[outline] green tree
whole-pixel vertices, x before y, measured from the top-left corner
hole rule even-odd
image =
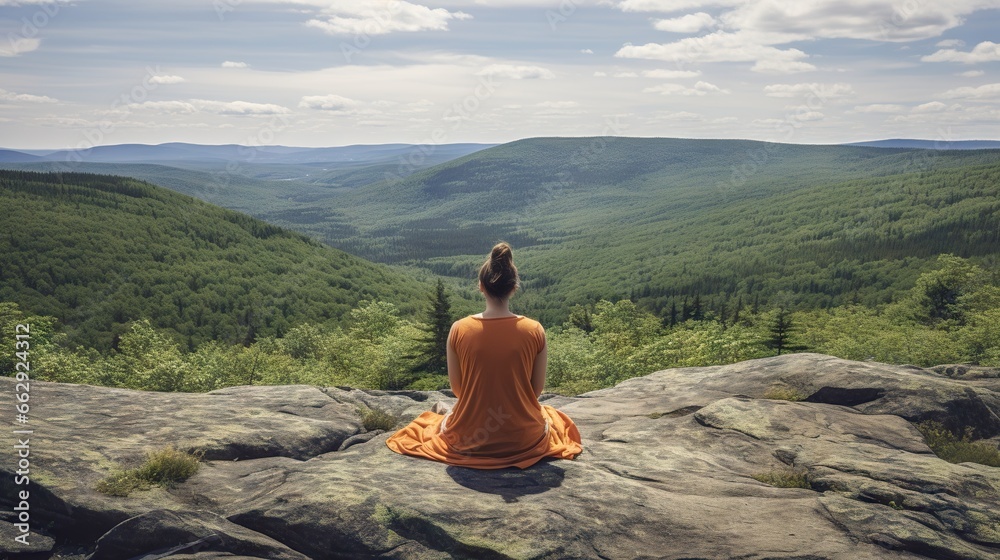
[[[428,324],[425,336],[422,341],[424,345],[422,360],[418,367],[428,372],[435,373],[446,373],[447,363],[446,351],[448,338],[453,320],[451,312],[451,305],[443,283],[439,278],[434,295],[431,299],[431,305],[428,315]]]
[[[768,335],[765,341],[766,346],[776,351],[779,356],[784,351],[800,351],[806,349],[806,347],[792,342],[792,336],[794,328],[790,312],[784,306],[780,306],[773,314],[768,327]]]
[[[568,321],[575,327],[586,333],[591,333],[594,329],[590,310],[586,307],[577,303],[570,309]]]
[[[370,342],[377,342],[395,333],[401,322],[398,311],[395,305],[391,303],[377,300],[360,302],[358,306],[351,310],[350,315],[351,322],[350,334],[353,338]]]
[[[107,361],[106,369],[100,380],[103,385],[121,386],[138,389],[160,391],[179,391],[183,390],[185,376],[189,367],[183,359],[177,343],[162,333],[154,329],[147,318],[132,322],[127,333],[122,335],[118,345],[118,353]]]

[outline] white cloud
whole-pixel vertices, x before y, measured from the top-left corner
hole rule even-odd
[[[230,61],[224,61],[221,65],[222,68],[247,68],[250,66],[246,62]]]
[[[224,102],[205,100],[194,100],[203,110],[215,113],[227,115],[267,115],[288,114],[292,112],[288,108],[274,104],[265,104],[241,101]]]
[[[175,84],[182,83],[186,81],[183,77],[174,75],[158,75],[150,78],[148,83],[154,84],[158,84],[162,85],[169,84]]]
[[[13,57],[25,53],[34,51],[38,49],[40,45],[40,40],[36,38],[27,38],[15,36],[12,34],[5,40],[0,40],[0,57]]]
[[[146,109],[173,114],[187,114],[202,112],[224,115],[251,116],[287,114],[291,113],[291,109],[275,104],[266,104],[241,101],[224,102],[214,100],[193,99],[186,101],[151,101],[129,105],[129,109]]]
[[[602,71],[595,71],[593,74],[594,77],[606,77],[607,75],[607,73]]]
[[[40,96],[36,95],[11,92],[0,88],[0,101],[28,102],[29,103],[57,103],[59,100],[46,96]]]
[[[953,49],[942,49],[930,55],[922,57],[921,60],[927,62],[956,62],[968,64],[972,64],[984,62],[1000,61],[1000,44],[989,41],[984,41],[975,46],[970,53]]]
[[[538,66],[499,64],[493,64],[485,67],[476,74],[479,76],[491,76],[499,78],[516,79],[552,79],[556,76],[550,70]]]
[[[580,53],[585,54],[594,54],[594,52],[592,49],[586,48],[587,49],[582,49],[581,48]]]
[[[693,78],[701,75],[701,71],[681,70],[671,70],[655,69],[642,72],[643,77],[663,79],[672,79]]]
[[[860,39],[890,42],[906,42],[932,38],[964,23],[965,16],[978,10],[1000,7],[998,0],[951,0],[947,2],[914,1],[902,3],[897,0],[853,0],[845,6],[844,0],[811,0],[807,2],[790,0],[760,0],[741,4],[738,8],[722,14],[719,18],[727,28],[799,35],[802,39],[833,38]]]
[[[335,94],[320,96],[306,96],[302,97],[298,107],[304,108],[328,111],[336,113],[346,113],[350,112],[358,107],[359,103],[355,100]]]
[[[779,49],[762,43],[776,38],[718,31],[701,37],[690,37],[668,44],[649,43],[641,46],[625,45],[614,56],[622,58],[634,58],[672,61],[679,64],[686,63],[715,62],[755,62],[752,71],[770,73],[791,73],[815,70],[815,66],[802,60],[808,58],[807,54],[797,49]]]
[[[671,13],[693,8],[701,8],[709,6],[735,6],[741,4],[743,0],[623,0],[616,5],[625,12],[656,12]]]
[[[710,94],[727,94],[731,91],[720,88],[713,84],[702,81],[700,81],[690,88],[679,84],[669,83],[662,84],[642,89],[643,93],[657,93],[663,95],[704,96]]]
[[[335,2],[327,2],[321,17],[308,20],[305,25],[320,29],[331,35],[358,35],[367,36],[380,35],[396,32],[414,32],[428,30],[447,30],[450,20],[471,19],[471,15],[460,11],[452,12],[442,8],[432,8],[402,0],[339,0]]]
[[[150,101],[128,105],[128,109],[150,110],[163,113],[172,114],[192,114],[198,112],[198,108],[191,102],[181,101],[173,100],[175,101]]]
[[[957,74],[962,77],[973,78],[982,76],[986,73],[981,70],[971,70],[965,71]]]
[[[923,104],[917,106],[912,109],[912,112],[917,113],[930,113],[939,112],[943,111],[947,109],[947,105],[941,102],[935,101]]]
[[[973,124],[980,125],[986,123],[1000,123],[1000,110],[991,104],[966,106],[959,104],[954,104],[949,106],[926,104],[931,105],[930,110],[919,111],[915,109],[911,114],[893,116],[890,122],[909,122],[924,126],[931,124],[950,126],[961,124]]]
[[[678,18],[666,19],[661,19],[654,22],[654,28],[658,30],[677,33],[695,33],[701,30],[713,27],[717,23],[714,17],[704,12],[697,12],[699,13],[689,14]]]
[[[764,87],[765,94],[770,97],[778,97],[787,98],[808,95],[814,96],[820,99],[825,99],[838,98],[853,95],[854,93],[852,86],[845,83],[824,84],[818,83],[799,83],[797,84],[776,84],[768,85]]]
[[[944,92],[940,97],[951,99],[991,99],[1000,98],[1000,83],[993,83],[975,87],[961,87]]]
[[[857,106],[854,108],[854,112],[861,113],[899,113],[905,110],[904,106],[897,104],[869,104],[871,105]]]
[[[72,0],[0,0],[0,7],[12,7],[32,5],[50,4],[59,3],[67,3]]]
[[[949,39],[937,42],[936,46],[943,48],[948,48],[961,47],[965,45],[965,41],[958,39]]]

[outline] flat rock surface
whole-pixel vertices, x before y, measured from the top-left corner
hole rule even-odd
[[[104,538],[93,558],[128,558],[182,541],[219,535],[199,550],[179,552],[170,558],[784,558],[887,559],[898,558],[987,559],[1000,557],[1000,469],[971,463],[951,464],[934,456],[913,423],[929,419],[991,439],[1000,435],[1000,397],[988,374],[847,361],[819,354],[795,354],[723,366],[666,370],[576,397],[548,396],[545,401],[572,416],[582,432],[584,452],[574,461],[546,460],[526,470],[478,471],[397,455],[384,445],[391,432],[372,435],[361,426],[358,407],[383,408],[406,422],[439,400],[454,401],[449,392],[394,392],[300,386],[236,387],[205,394],[151,393],[76,385],[33,382],[31,403],[32,528],[60,541],[92,545]],[[94,491],[94,485],[121,465],[138,465],[146,451],[171,444],[206,454],[198,472],[184,483],[113,498]],[[14,464],[9,452],[0,473],[0,505],[10,510]],[[795,478],[808,488],[781,488],[756,480],[771,477]],[[0,406],[12,411],[13,380],[1,379]],[[801,402],[766,399],[778,389],[799,394]]]

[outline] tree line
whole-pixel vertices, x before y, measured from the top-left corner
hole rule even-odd
[[[972,363],[1000,367],[1000,271],[983,267],[967,259],[947,254],[939,257],[936,268],[919,276],[913,286],[894,301],[876,308],[853,303],[828,309],[795,308],[790,299],[767,309],[738,308],[726,319],[705,314],[671,322],[627,299],[574,305],[566,322],[546,328],[549,353],[547,391],[575,394],[614,385],[620,381],[670,367],[718,365],[805,349],[849,359],[928,366],[947,363]],[[32,322],[34,375],[38,379],[166,391],[206,391],[233,385],[305,383],[324,386],[343,385],[366,388],[431,390],[448,387],[443,347],[454,315],[446,288],[440,282],[426,298],[418,319],[406,319],[395,304],[374,298],[351,308],[346,324],[303,321],[279,335],[261,335],[247,345],[212,339],[191,350],[178,343],[167,329],[158,329],[146,318],[131,321],[115,349],[105,352],[71,343],[55,317],[24,314],[15,303],[0,303],[0,328],[10,333],[17,322]],[[0,357],[0,373],[11,375],[10,356]]]

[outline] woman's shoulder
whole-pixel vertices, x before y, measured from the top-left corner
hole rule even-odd
[[[520,316],[518,322],[519,325],[522,330],[544,333],[544,328],[539,321],[526,316]]]

